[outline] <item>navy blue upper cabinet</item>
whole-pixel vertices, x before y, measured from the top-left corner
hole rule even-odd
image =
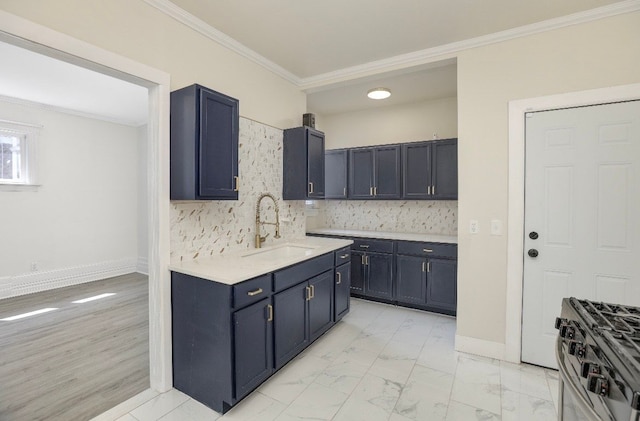
[[[402,144],[403,167],[403,190],[402,199],[448,199],[453,200],[457,199],[457,138],[444,140]]]
[[[239,117],[238,100],[196,84],[172,92],[170,108],[171,113],[170,182],[170,200],[238,200],[238,153]]]
[[[345,149],[340,149],[336,150],[327,150],[325,153],[325,199],[347,199],[348,170],[348,151]]]
[[[320,199],[324,198],[325,174],[325,160],[324,133],[305,126],[285,130],[283,142],[283,200],[292,200]]]
[[[400,144],[367,148],[355,148],[349,150],[349,198],[354,199],[401,199],[401,175]]]

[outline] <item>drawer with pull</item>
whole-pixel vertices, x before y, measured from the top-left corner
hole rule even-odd
[[[353,238],[354,242],[351,246],[351,250],[357,251],[368,252],[393,253],[394,241],[388,240]]]
[[[350,262],[351,258],[351,249],[349,246],[335,251],[335,265],[336,267],[345,263]]]
[[[263,299],[271,295],[272,285],[272,278],[271,274],[270,274],[242,282],[233,286],[233,308],[238,309],[252,303]]]
[[[456,259],[457,257],[457,244],[436,243],[426,242],[399,241],[397,245],[397,254],[422,256],[429,257],[440,257]]]

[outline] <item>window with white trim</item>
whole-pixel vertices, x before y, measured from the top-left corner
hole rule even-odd
[[[39,127],[31,125],[0,120],[0,184],[13,185],[36,185],[36,141],[39,131]]]

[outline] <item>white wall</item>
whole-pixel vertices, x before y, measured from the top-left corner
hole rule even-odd
[[[507,237],[503,236],[492,236],[489,229],[490,219],[501,219],[507,227],[508,177],[508,102],[512,100],[640,82],[640,13],[633,13],[569,27],[466,51],[458,56],[459,202],[458,306],[457,321],[458,335],[479,340],[476,345],[492,350],[498,357],[505,340]],[[470,235],[467,228],[471,219],[480,221],[480,234]]]
[[[436,100],[426,101],[418,103],[389,106],[354,112],[318,116],[316,127],[324,132],[326,137],[326,148],[329,149],[428,140],[432,139],[433,133],[437,133],[440,139],[457,137],[457,98],[444,98]]]
[[[306,110],[306,95],[294,85],[269,71],[231,51],[180,23],[141,0],[67,0],[60,2],[45,0],[3,0],[0,5],[1,9],[40,24],[166,72],[171,75],[171,90],[197,83],[239,99],[241,115],[282,129],[301,125],[301,116]]]
[[[2,215],[0,251],[2,262],[0,269],[0,296],[7,295],[12,283],[28,281],[33,274],[38,282],[45,282],[36,275],[53,271],[76,274],[80,271],[105,270],[105,266],[135,265],[138,255],[138,206],[139,202],[138,163],[138,132],[136,128],[66,114],[37,107],[0,102],[0,119],[35,124],[43,126],[38,139],[38,170],[40,187],[35,191],[0,191]],[[38,273],[30,272],[30,263],[37,263]]]

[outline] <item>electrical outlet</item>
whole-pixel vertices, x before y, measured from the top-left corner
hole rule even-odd
[[[495,220],[491,220],[491,235],[498,236],[502,235],[502,222],[501,220],[493,219]]]
[[[31,263],[30,264],[30,271],[34,272],[38,271],[38,264],[37,262],[33,262]]]
[[[477,220],[470,220],[469,231],[472,234],[477,234],[479,231],[479,221]]]

